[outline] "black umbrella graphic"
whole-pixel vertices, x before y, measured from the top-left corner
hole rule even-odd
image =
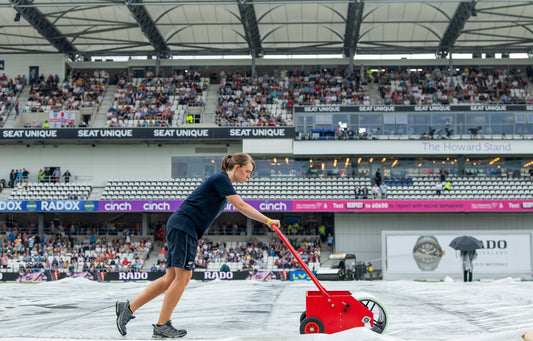
[[[455,238],[450,242],[449,246],[456,250],[465,251],[474,251],[474,250],[483,248],[483,245],[481,241],[476,238],[471,236],[463,235],[464,236],[459,236]]]

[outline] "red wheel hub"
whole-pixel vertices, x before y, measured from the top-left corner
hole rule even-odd
[[[310,322],[306,324],[305,329],[305,333],[308,334],[319,333],[319,325],[315,322]]]

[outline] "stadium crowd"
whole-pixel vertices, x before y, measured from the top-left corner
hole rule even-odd
[[[99,99],[103,94],[108,80],[99,78],[93,78],[87,73],[75,73],[70,80],[62,81],[58,75],[49,75],[46,79],[43,74],[37,78],[32,84],[30,93],[27,104],[29,111],[35,112],[48,110],[52,111],[69,110],[78,110],[82,107],[91,107],[96,105]]]
[[[50,233],[36,234],[32,225],[24,229],[13,228],[10,233],[0,239],[0,256],[2,269],[21,272],[30,271],[34,272],[51,270],[60,272],[91,271],[139,271],[143,266],[146,258],[152,249],[151,238],[133,240],[128,232],[123,238],[116,236],[97,235],[94,231],[88,238],[81,240],[74,234],[66,234],[63,227],[59,223],[54,229],[57,233]],[[13,266],[16,262],[18,266]]]
[[[200,241],[195,264],[196,268],[207,269],[210,263],[231,265],[233,263],[237,263],[237,268],[242,270],[261,269],[267,268],[269,256],[272,259],[274,268],[281,269],[291,269],[300,267],[298,263],[287,248],[278,238],[274,238],[267,243],[262,242],[256,238],[251,238],[246,242],[224,243],[214,242],[208,239],[204,239]],[[306,263],[311,263],[320,262],[320,240],[311,238],[292,238],[291,243],[301,256]]]
[[[307,71],[282,69],[251,75],[250,71],[220,72],[219,78],[220,86],[215,117],[216,124],[220,126],[292,126],[293,105],[436,105],[459,104],[532,104],[533,100],[529,85],[533,73],[531,69],[489,67],[482,69],[475,67],[455,68],[453,75],[437,66],[420,68],[379,68],[371,70],[361,66],[352,70],[348,68],[330,68]],[[116,80],[118,87],[114,96],[114,101],[107,113],[107,127],[166,127],[171,126],[178,107],[204,106],[210,77],[203,77],[199,71],[177,71],[170,77],[156,77],[149,69],[143,78],[137,78],[133,71],[118,74]],[[30,95],[24,110],[35,112],[71,110],[97,105],[110,76],[103,70],[95,70],[92,75],[88,72],[74,72],[62,83],[57,75],[41,75],[32,82]],[[23,76],[11,81],[2,76],[0,100],[3,109],[10,109],[14,105],[13,98],[22,87],[25,81]],[[49,122],[26,122],[25,127],[47,127]],[[5,118],[5,112],[0,118],[0,124]]]
[[[107,224],[97,227],[82,226],[76,223],[66,226],[58,220],[53,220],[42,234],[36,233],[34,225],[22,227],[13,222],[0,239],[0,263],[2,271],[36,272],[43,271],[75,272],[86,271],[165,271],[167,245],[164,239],[164,226],[151,226],[155,237],[142,237],[136,229],[129,230],[126,226],[115,226],[111,229]],[[207,237],[201,240],[198,247],[195,265],[197,269],[211,269],[210,263],[219,267],[224,263],[233,270],[264,269],[291,269],[300,267],[283,243],[277,238],[272,238],[268,243],[254,237],[242,242],[216,242]],[[289,237],[292,244],[298,251],[306,263],[311,264],[320,262],[321,240],[315,236],[293,236]],[[150,269],[143,267],[153,250],[158,250],[157,260],[153,261]]]
[[[199,72],[175,72],[172,77],[155,77],[151,71],[147,71],[146,78],[136,78],[133,72],[124,72],[118,76],[118,87],[115,93],[112,107],[107,112],[107,127],[125,127],[130,125],[130,121],[135,120],[135,127],[166,127],[172,125],[177,106],[201,106],[205,105],[203,93],[207,91],[208,85]]]
[[[529,68],[524,72],[517,68],[510,69],[498,68],[483,70],[473,67],[466,67],[459,69],[452,75],[442,72],[438,66],[419,69],[395,68],[397,69],[379,68],[375,71],[369,70],[361,66],[357,73],[348,69],[323,69],[314,71],[286,70],[269,74],[251,76],[249,72],[221,73],[219,101],[216,113],[216,121],[219,126],[281,126],[292,125],[291,118],[293,105],[398,105],[477,104],[531,104],[533,100],[529,87],[532,72]],[[377,94],[375,99],[370,98],[369,87],[377,86]]]
[[[432,68],[428,67],[414,70],[400,69],[393,70],[379,68],[377,72],[372,73],[373,82],[378,85],[378,92],[376,104],[392,105],[473,104],[528,104],[533,103],[533,97],[529,88],[529,81],[531,77],[531,71],[529,67],[525,72],[515,67],[509,70],[505,68],[494,68],[482,70],[475,67],[465,67],[460,69],[452,75],[445,73],[438,66]]]

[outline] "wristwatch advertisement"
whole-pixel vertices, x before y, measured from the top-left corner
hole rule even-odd
[[[417,240],[413,248],[413,256],[416,263],[419,268],[423,271],[434,271],[438,266],[444,253],[437,239],[433,236],[420,236]]]

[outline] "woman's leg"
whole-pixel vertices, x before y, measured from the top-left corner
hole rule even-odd
[[[167,272],[173,270],[175,274],[173,280],[165,294],[163,304],[161,308],[159,319],[157,324],[162,325],[171,319],[171,316],[181,297],[183,293],[185,288],[189,282],[192,276],[192,272],[193,271],[175,267],[170,267],[172,268],[167,269]]]
[[[167,268],[165,275],[156,280],[151,283],[136,297],[130,302],[130,309],[133,313],[142,306],[153,299],[161,294],[166,291],[174,280],[176,275],[175,268]]]

